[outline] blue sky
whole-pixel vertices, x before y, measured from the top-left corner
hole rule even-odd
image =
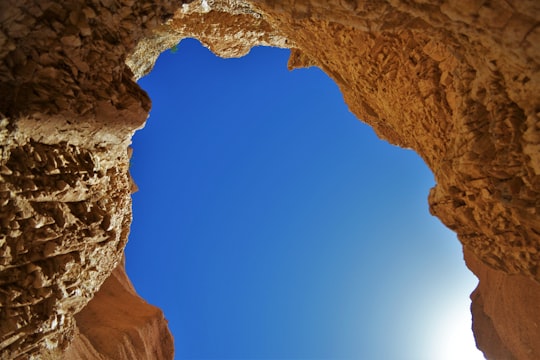
[[[415,153],[387,144],[349,112],[336,85],[318,68],[287,71],[288,49],[255,48],[242,59],[219,59],[194,40],[184,40],[175,54],[168,51],[161,55],[152,73],[138,82],[152,97],[153,106],[147,126],[134,136],[131,171],[140,191],[133,195],[134,221],[126,251],[128,273],[141,297],[163,309],[175,338],[176,359],[383,359],[406,360],[483,359],[474,347],[470,326],[469,295],[477,281],[466,269],[457,238],[428,212],[427,195],[434,182],[431,172]]]

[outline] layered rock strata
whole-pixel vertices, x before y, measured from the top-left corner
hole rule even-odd
[[[537,1],[465,0],[366,1],[342,0],[216,0],[161,2],[122,0],[72,1],[68,4],[26,0],[0,3],[0,64],[1,160],[0,299],[1,303],[0,348],[5,359],[59,353],[77,333],[74,347],[67,352],[73,357],[128,358],[135,350],[146,356],[171,357],[170,341],[150,335],[161,352],[148,355],[149,344],[134,341],[113,349],[102,339],[122,338],[122,334],[99,327],[85,311],[99,313],[115,297],[116,286],[102,285],[108,296],[94,295],[121,260],[129,229],[131,184],[128,173],[128,146],[132,133],[144,123],[150,102],[133,81],[150,70],[158,54],[185,37],[196,37],[220,56],[243,56],[254,44],[292,48],[289,67],[319,66],[337,82],[351,110],[390,143],[417,150],[434,173],[437,183],[429,196],[430,210],[459,235],[468,265],[481,281],[472,296],[473,326],[478,345],[490,359],[540,359],[540,99],[540,6]],[[136,340],[145,327],[169,340],[160,312],[149,309],[142,321],[122,322],[122,332]],[[146,305],[135,301],[133,306],[143,313]],[[90,306],[74,317],[95,296]]]

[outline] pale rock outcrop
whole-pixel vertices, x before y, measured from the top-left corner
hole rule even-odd
[[[66,354],[73,358],[128,358],[135,352],[158,358],[172,358],[170,337],[161,313],[137,299],[119,267],[108,281],[102,284],[121,260],[131,218],[127,147],[132,133],[144,123],[150,102],[133,80],[149,72],[158,54],[186,37],[194,37],[221,56],[243,56],[254,44],[292,48],[289,67],[319,66],[337,82],[351,110],[389,142],[418,151],[434,173],[437,183],[429,198],[430,210],[459,235],[468,267],[480,278],[479,286],[472,295],[473,326],[478,345],[489,359],[540,359],[540,117],[540,5],[537,1],[469,0],[362,1],[348,0],[266,0],[136,1],[130,0],[72,1],[67,4],[28,0],[0,2],[0,101],[1,123],[0,194],[2,201],[0,237],[0,350],[3,358],[54,355],[72,343]],[[122,324],[120,333],[98,325],[114,299],[129,299],[140,318],[117,320]],[[136,340],[149,333],[148,343]],[[151,347],[162,349],[152,355],[147,352]]]

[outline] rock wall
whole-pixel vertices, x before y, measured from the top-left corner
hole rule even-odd
[[[84,316],[77,331],[74,315],[82,310],[121,261],[131,222],[131,180],[128,173],[129,163],[128,145],[135,130],[144,124],[150,105],[148,97],[134,82],[132,73],[125,64],[126,54],[132,50],[138,39],[150,33],[149,27],[156,26],[172,14],[171,5],[158,2],[76,1],[67,2],[6,0],[0,2],[0,194],[2,203],[0,213],[0,359],[16,359],[57,357],[58,352],[66,348],[77,333],[84,333]],[[165,331],[163,337],[171,336]]]
[[[3,358],[56,356],[75,339],[66,354],[73,358],[130,358],[134,352],[148,358],[171,358],[171,340],[160,312],[137,299],[129,286],[128,296],[115,285],[106,285],[123,277],[121,267],[102,285],[121,260],[131,218],[128,144],[134,131],[144,124],[150,101],[133,81],[150,70],[158,54],[185,37],[196,37],[220,56],[241,56],[256,44],[292,48],[289,68],[318,65],[337,82],[351,110],[389,142],[418,151],[434,173],[437,183],[429,197],[431,212],[459,234],[468,267],[481,279],[471,298],[476,342],[489,359],[540,359],[540,216],[540,44],[540,5],[537,1],[469,0],[362,1],[348,0],[251,0],[151,1],[116,0],[72,1],[61,5],[53,1],[9,0],[0,3],[0,100],[1,123],[0,194],[2,202],[0,237],[0,350]],[[141,317],[130,322],[123,319],[120,333],[99,325],[98,319],[107,318],[107,307],[128,297]],[[139,341],[141,334],[151,334],[147,343]],[[149,348],[162,349],[151,355]]]
[[[104,359],[172,359],[174,354],[173,339],[169,332],[166,321],[161,311],[157,308],[148,304],[137,295],[125,272],[123,261],[105,282],[95,296],[82,311],[75,315],[77,327],[74,341],[61,357],[65,359],[81,360]]]

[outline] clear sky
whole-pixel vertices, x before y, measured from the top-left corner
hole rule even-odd
[[[140,191],[133,195],[134,220],[127,249],[127,271],[141,297],[163,309],[175,339],[176,359],[320,359],[429,360],[484,359],[475,348],[470,326],[469,295],[476,285],[476,278],[466,269],[458,239],[428,212],[427,195],[434,182],[431,172],[414,152],[401,149],[379,140],[371,129],[359,121],[348,110],[336,85],[318,68],[287,71],[288,50],[256,47],[244,59],[219,59],[195,40],[184,40],[175,54],[168,51],[161,55],[152,73],[138,82],[151,96],[154,105],[146,127],[134,136],[131,171]]]

